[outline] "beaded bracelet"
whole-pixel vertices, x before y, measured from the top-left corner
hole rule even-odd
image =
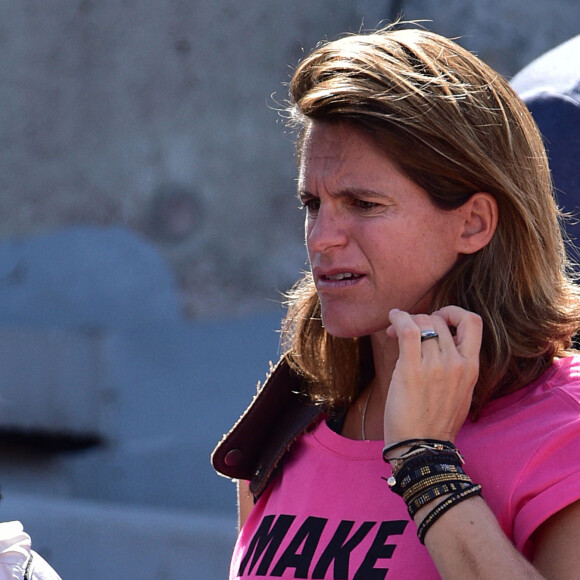
[[[464,464],[454,455],[446,453],[422,453],[405,460],[398,466],[398,469],[392,469],[392,473],[395,475],[402,473],[406,473],[424,466],[437,465],[435,464],[444,463],[454,465],[460,467]]]
[[[473,483],[468,475],[463,473],[464,474],[442,474],[424,479],[411,486],[405,490],[402,496],[404,501],[407,503],[417,496],[424,492],[430,488],[448,482],[458,482]]]
[[[456,467],[457,471],[451,471],[429,474],[422,477],[405,477],[400,484],[396,484],[391,487],[392,491],[404,499],[409,498],[423,490],[431,484],[436,484],[448,480],[462,479],[468,476],[463,471]]]
[[[461,469],[462,464],[455,456],[446,454],[421,454],[404,461],[397,469],[392,468],[392,475],[398,478],[400,478],[413,471],[421,468],[443,464],[448,465],[453,465]]]
[[[429,465],[434,463],[434,457],[436,457],[447,463],[451,463],[460,465],[462,464],[455,454],[448,452],[439,452],[435,453],[431,451],[427,451],[423,449],[419,449],[415,451],[399,458],[389,460],[393,475],[397,475],[404,468],[408,470],[421,465]]]
[[[424,544],[425,536],[427,532],[436,521],[447,511],[459,503],[467,499],[476,495],[481,495],[481,485],[477,484],[473,484],[473,485],[449,497],[434,508],[425,518],[418,527],[417,534],[421,543]]]
[[[431,487],[425,492],[407,502],[407,507],[409,515],[413,519],[418,511],[427,504],[436,499],[454,492],[462,491],[469,488],[474,485],[471,481],[449,481],[439,485]]]
[[[428,457],[443,457],[450,462],[460,464],[464,463],[463,457],[452,443],[446,441],[428,440],[408,440],[394,445],[388,446],[383,449],[383,460],[391,465],[392,469],[392,474],[396,475],[404,466],[419,463],[421,464],[434,462]],[[400,446],[407,445],[415,441],[420,441],[399,457],[395,458],[389,458],[387,454]]]
[[[456,465],[452,463],[446,463],[444,458],[434,457],[430,459],[430,463],[417,466],[409,466],[405,465],[397,474],[390,476],[387,480],[388,485],[393,492],[402,496],[408,488],[415,485],[426,478],[442,474],[449,476],[452,478],[458,474],[465,475],[465,473],[460,465]]]
[[[402,468],[393,476],[404,485],[404,482],[409,479],[416,479],[440,473],[463,473],[463,466],[457,462],[453,456],[441,455],[443,456],[427,456],[415,459],[404,464]]]

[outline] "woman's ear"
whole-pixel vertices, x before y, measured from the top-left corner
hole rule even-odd
[[[463,229],[460,237],[458,251],[464,254],[472,254],[484,247],[489,243],[496,229],[498,220],[498,208],[496,200],[491,194],[484,192],[477,192],[470,197],[459,209],[464,219],[463,224]]]

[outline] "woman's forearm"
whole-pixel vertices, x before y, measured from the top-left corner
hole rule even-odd
[[[481,497],[473,497],[455,506],[440,517],[428,531],[425,537],[425,544],[443,580],[462,580],[475,579],[479,580],[516,579],[539,579],[544,578],[516,549],[501,529],[494,515]],[[436,504],[432,503],[422,508],[415,516],[415,522],[419,525]]]

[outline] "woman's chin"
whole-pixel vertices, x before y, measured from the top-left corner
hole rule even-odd
[[[323,318],[323,326],[328,334],[336,338],[342,338],[346,339],[353,338],[358,338],[362,336],[366,336],[375,332],[382,330],[387,327],[383,326],[379,328],[354,324],[348,324],[326,323]]]

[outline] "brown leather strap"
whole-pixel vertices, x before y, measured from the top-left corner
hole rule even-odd
[[[234,426],[222,439],[212,454],[212,465],[220,474],[236,479],[249,480],[252,493],[257,497],[263,492],[280,462],[290,447],[310,425],[316,422],[323,412],[322,406],[311,403],[305,393],[303,380],[293,371],[284,356],[272,370],[270,375],[250,405]]]

